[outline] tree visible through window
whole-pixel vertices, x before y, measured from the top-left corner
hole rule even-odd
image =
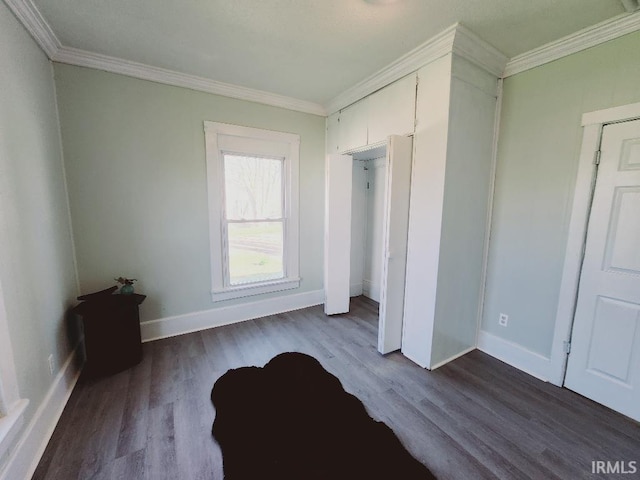
[[[205,134],[211,253],[212,301],[218,301],[297,288],[300,284],[299,272],[298,183],[300,138],[295,134],[213,122],[204,122]]]
[[[284,233],[285,229],[283,183],[283,158],[278,159],[259,157],[253,157],[224,153],[225,195],[225,231],[228,260],[228,285],[238,285],[284,278]]]

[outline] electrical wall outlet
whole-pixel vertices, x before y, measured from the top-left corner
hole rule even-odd
[[[54,358],[52,354],[48,356],[48,364],[51,377],[54,373]]]
[[[507,327],[508,323],[508,318],[509,318],[507,314],[500,313],[498,322],[500,326]]]

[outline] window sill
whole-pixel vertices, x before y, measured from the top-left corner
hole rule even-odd
[[[8,414],[0,419],[0,458],[3,458],[15,440],[15,439],[23,424],[23,416],[29,401],[23,398],[15,403]]]
[[[275,281],[262,283],[255,285],[240,286],[232,287],[221,290],[213,290],[211,293],[213,303],[226,300],[251,296],[280,291],[298,288],[300,284],[300,278],[288,278]]]

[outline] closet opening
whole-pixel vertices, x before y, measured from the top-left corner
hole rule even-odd
[[[327,159],[325,229],[325,313],[330,315],[349,312],[349,297],[363,295],[379,303],[378,351],[387,353],[400,349],[402,341],[402,328],[404,312],[404,299],[412,151],[412,137],[391,136],[384,145],[346,155],[329,155]]]
[[[351,254],[350,296],[363,295],[380,304],[382,276],[382,266],[384,259],[384,220],[386,169],[386,146],[354,154],[353,161],[352,193]]]

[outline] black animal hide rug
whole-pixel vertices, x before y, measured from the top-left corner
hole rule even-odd
[[[427,468],[411,456],[388,426],[371,418],[360,400],[345,391],[337,378],[325,370],[315,358],[301,353],[284,353],[275,357],[263,367],[246,367],[230,370],[216,381],[211,394],[216,413],[212,432],[222,451],[225,480],[258,480],[262,479],[299,480],[385,479],[422,480],[435,478]]]

